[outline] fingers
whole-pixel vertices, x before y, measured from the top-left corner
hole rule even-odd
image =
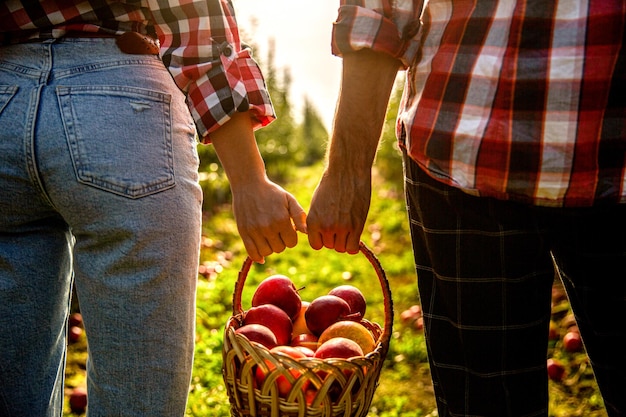
[[[324,247],[329,249],[333,249],[338,252],[342,253],[357,254],[360,250],[360,233],[352,232],[345,230],[330,230],[322,231],[315,226],[310,224],[308,236],[309,243],[312,248],[318,250]]]
[[[293,196],[289,195],[288,198],[288,209],[290,216],[294,222],[295,230],[307,234],[307,224],[306,222],[307,216],[305,211]]]
[[[262,256],[256,244],[253,239],[247,237],[242,234],[241,233],[241,237],[245,247],[248,256],[252,261],[260,264],[264,264],[265,262],[264,256]]]
[[[285,192],[286,202],[286,207],[285,215],[268,222],[269,226],[264,227],[257,224],[256,226],[247,225],[240,233],[249,256],[255,262],[263,263],[265,257],[275,253],[283,252],[287,248],[291,248],[297,245],[298,239],[297,231],[305,233],[307,229],[306,222],[306,212],[291,194]]]

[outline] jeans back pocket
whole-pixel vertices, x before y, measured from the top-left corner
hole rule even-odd
[[[171,124],[171,95],[164,93],[135,87],[107,85],[89,86],[59,86],[56,90],[65,130],[72,157],[77,181],[130,198],[138,198],[170,188],[175,185]]]
[[[11,99],[16,93],[19,87],[15,86],[0,85],[0,115],[4,109]]]

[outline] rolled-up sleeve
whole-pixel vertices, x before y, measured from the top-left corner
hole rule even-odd
[[[399,59],[407,68],[416,57],[418,52],[421,27],[420,19],[423,6],[423,0],[341,0],[338,17],[333,26],[332,43],[332,53],[338,56],[363,49],[368,49],[387,54]]]
[[[248,48],[242,48],[233,8],[230,0],[213,0],[189,2],[183,2],[159,0],[148,0],[161,46],[162,59],[179,88],[187,94],[187,102],[203,142],[209,142],[209,134],[228,121],[235,112],[250,111],[254,119],[254,129],[265,126],[275,119],[274,109],[261,71]]]

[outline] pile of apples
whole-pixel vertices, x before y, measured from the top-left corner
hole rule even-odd
[[[328,359],[332,358],[345,359],[364,356],[376,349],[377,341],[372,331],[361,322],[365,315],[366,301],[362,292],[354,286],[345,284],[335,287],[327,293],[309,301],[302,299],[297,288],[290,278],[284,275],[276,274],[265,278],[257,287],[253,295],[250,309],[244,312],[240,327],[236,328],[235,333],[245,336],[249,341],[259,343],[276,355],[286,355],[295,360],[309,358]],[[279,394],[284,397],[290,392],[291,385],[284,377],[277,380]],[[258,387],[265,381],[265,373],[260,365],[256,370],[255,380]]]

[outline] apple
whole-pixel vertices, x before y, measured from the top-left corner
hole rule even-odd
[[[292,281],[287,276],[277,274],[265,278],[257,287],[252,298],[252,307],[264,304],[272,304],[277,306],[284,310],[292,320],[300,311],[302,301],[297,289]]]
[[[299,350],[303,353],[305,354],[305,356],[310,358],[314,357],[315,353],[315,351],[305,346],[301,345],[295,345],[297,346],[292,346]]]
[[[307,348],[313,351],[317,350],[318,344],[318,337],[312,334],[300,334],[294,336],[291,341],[290,345],[294,347],[302,346]]]
[[[362,324],[351,320],[342,320],[334,323],[324,330],[320,336],[318,341],[319,345],[323,345],[328,340],[338,337],[344,337],[354,341],[360,346],[363,354],[367,354],[373,351],[377,345],[371,332]]]
[[[360,290],[354,286],[347,284],[333,288],[329,293],[329,295],[335,295],[345,300],[350,305],[350,313],[354,315],[349,320],[360,321],[364,317],[366,309],[366,301],[364,296]]]
[[[569,352],[575,352],[580,351],[583,347],[582,339],[579,332],[574,331],[568,331],[563,338],[563,345],[565,350]]]
[[[295,359],[307,358],[306,354],[299,349],[289,346],[276,346],[270,350],[273,354],[280,355],[285,355]],[[292,384],[286,376],[280,375],[275,380],[280,397],[287,397],[289,394],[292,387]],[[262,366],[257,366],[255,373],[255,382],[257,387],[261,388],[266,378],[266,374]],[[294,369],[290,369],[289,372],[295,380],[301,375],[300,371]],[[266,363],[270,371],[276,368],[273,363],[266,360]],[[302,388],[306,390],[306,382]]]
[[[300,311],[293,320],[292,337],[296,335],[303,334],[312,334],[306,323],[305,314],[306,310],[310,304],[310,302],[302,300],[301,307]]]
[[[81,326],[83,325],[83,321],[81,313],[75,312],[76,313],[72,313],[69,318],[69,322],[70,326]]]
[[[418,305],[413,305],[407,309],[402,312],[400,316],[402,322],[405,323],[412,323],[422,316],[422,311],[420,306]]]
[[[318,390],[313,387],[310,386],[306,391],[305,389],[305,400],[307,404],[307,405],[311,406],[317,398]],[[322,404],[324,404],[323,401]]]
[[[276,337],[272,331],[268,327],[261,324],[245,324],[235,330],[235,333],[245,336],[249,341],[259,343],[269,349],[271,349],[278,345]]]
[[[83,329],[79,326],[71,326],[68,333],[68,337],[70,341],[70,342],[74,343],[78,341],[82,335],[83,333]]]
[[[87,392],[85,388],[81,387],[75,387],[72,391],[69,397],[69,404],[72,411],[77,414],[83,414],[87,407]]]
[[[558,382],[562,380],[565,374],[565,368],[563,364],[559,361],[555,359],[551,358],[547,360],[547,370],[549,378],[554,381]]]
[[[263,304],[250,308],[245,314],[243,320],[243,324],[260,324],[269,328],[275,334],[278,345],[287,345],[291,342],[292,328],[293,327],[291,319],[283,309],[273,304]]]
[[[423,317],[419,317],[415,320],[414,325],[415,329],[419,330],[423,330],[424,326],[424,319]]]
[[[309,305],[305,312],[305,318],[307,326],[313,334],[318,336],[329,326],[337,321],[349,319],[351,313],[349,304],[343,299],[334,295],[325,295],[315,298]]]
[[[334,337],[319,345],[319,346],[315,353],[316,358],[324,359],[333,358],[348,359],[354,357],[363,356],[363,352],[358,343],[350,339],[343,337]]]

